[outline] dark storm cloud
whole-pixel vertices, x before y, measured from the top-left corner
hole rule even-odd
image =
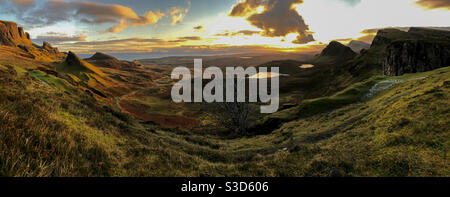
[[[247,17],[247,20],[253,25],[263,30],[262,36],[275,37],[285,36],[291,33],[297,33],[298,36],[294,43],[299,44],[304,44],[315,40],[309,31],[309,27],[306,24],[303,18],[295,9],[294,5],[303,3],[303,0],[245,0],[233,6],[233,7],[229,15],[236,17]],[[264,7],[264,11],[260,13],[255,13],[255,10],[260,6]]]

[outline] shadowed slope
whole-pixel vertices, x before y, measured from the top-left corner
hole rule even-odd
[[[93,73],[97,74],[101,76],[105,76],[105,75],[101,70],[90,64],[86,62],[80,58],[75,54],[73,52],[69,52],[64,63],[59,66],[58,67],[58,71],[59,71],[72,74],[79,76],[81,72]]]

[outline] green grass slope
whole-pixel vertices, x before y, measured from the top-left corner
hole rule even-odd
[[[297,107],[273,115],[286,118],[285,122],[268,134],[239,138],[219,135],[214,131],[194,132],[164,129],[148,125],[142,125],[132,118],[93,98],[81,90],[65,91],[65,87],[51,89],[46,83],[57,84],[54,79],[38,72],[18,74],[4,68],[0,69],[0,176],[328,176],[331,169],[338,169],[346,176],[450,176],[450,137],[448,132],[450,107],[450,67],[425,73],[411,74],[399,77],[375,77],[357,84],[332,96],[306,101]]]

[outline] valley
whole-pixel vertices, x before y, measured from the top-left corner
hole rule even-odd
[[[390,29],[380,30],[371,45],[355,42],[351,45],[361,51],[356,51],[338,42],[331,42],[320,54],[304,53],[244,54],[203,57],[204,67],[211,66],[225,67],[230,65],[280,68],[280,102],[280,111],[270,114],[250,113],[249,126],[247,134],[237,134],[222,124],[211,111],[215,106],[205,103],[174,103],[169,92],[175,82],[170,76],[173,68],[180,65],[193,68],[193,57],[173,57],[132,61],[124,61],[100,52],[84,60],[72,52],[61,52],[47,43],[40,46],[33,44],[14,22],[1,21],[7,29],[18,35],[2,37],[0,49],[0,176],[50,177],[72,176],[109,177],[113,176],[160,177],[170,176],[183,177],[328,177],[333,170],[350,177],[450,176],[450,144],[449,127],[450,102],[449,31],[414,28],[408,32]],[[407,53],[411,48],[417,49],[418,53]],[[413,58],[428,61],[409,61]],[[249,107],[258,109],[258,103]]]

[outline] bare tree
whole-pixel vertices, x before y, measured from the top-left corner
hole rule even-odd
[[[245,135],[247,131],[249,125],[248,124],[249,116],[250,112],[249,107],[249,103],[247,102],[239,102],[235,100],[234,102],[229,102],[219,103],[218,106],[219,111],[218,109],[219,120],[222,125],[227,128],[233,131],[237,134],[241,135]]]
[[[222,102],[212,103],[208,106],[208,110],[207,110],[212,117],[220,126],[230,130],[235,134],[240,135],[246,135],[247,130],[249,127],[250,109],[250,105],[247,97],[244,102],[238,102],[237,97],[237,86],[235,83],[234,91],[235,91],[234,95],[235,97],[233,102]]]

